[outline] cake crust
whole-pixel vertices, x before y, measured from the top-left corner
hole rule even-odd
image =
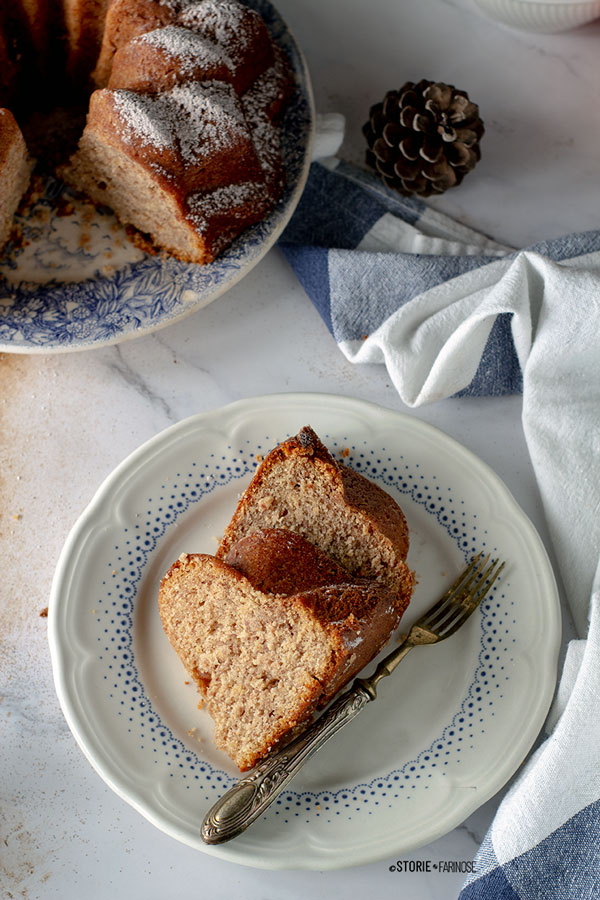
[[[295,436],[283,442],[270,452],[258,469],[240,501],[230,523],[224,532],[216,556],[224,559],[235,542],[250,532],[262,528],[283,528],[299,533],[355,575],[380,579],[398,594],[404,594],[412,584],[413,577],[405,562],[409,546],[408,527],[402,510],[389,494],[363,476],[335,460],[310,426],[306,426]]]
[[[13,217],[28,186],[32,169],[32,163],[28,155],[24,139],[20,129],[10,110],[0,107],[0,254],[9,239],[13,224]]]

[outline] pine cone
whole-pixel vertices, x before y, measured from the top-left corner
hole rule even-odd
[[[398,91],[389,91],[382,102],[370,108],[369,120],[362,128],[367,141],[366,163],[381,177],[385,184],[406,196],[413,194],[424,196],[441,193],[459,184],[480,158],[479,142],[484,132],[484,126],[477,105],[471,102],[465,92],[443,83],[422,80],[416,84],[408,82]]]

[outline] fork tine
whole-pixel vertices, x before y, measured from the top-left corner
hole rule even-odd
[[[482,575],[478,585],[470,593],[466,592],[453,605],[455,615],[447,621],[442,623],[442,626],[437,628],[437,633],[440,641],[447,638],[460,628],[469,617],[480,605],[483,599],[489,592],[493,584],[506,564],[495,559]]]
[[[441,610],[446,609],[449,602],[461,587],[463,583],[473,572],[480,562],[483,554],[481,553],[474,558],[466,569],[462,571],[456,580],[438,600],[426,612],[419,620],[418,624],[426,628],[429,622],[435,618]],[[489,557],[485,558],[484,563],[485,563]]]
[[[461,585],[459,590],[446,601],[444,608],[439,609],[434,617],[429,618],[422,626],[434,632],[438,632],[448,627],[448,619],[454,620],[454,611],[469,605],[469,596],[475,597],[481,589],[499,561],[494,559],[486,569],[489,558],[489,554],[480,563],[475,570]],[[479,603],[485,594],[481,594]]]
[[[366,690],[373,700],[376,696],[376,688],[380,680],[393,672],[401,661],[414,647],[434,644],[450,636],[459,629],[477,608],[490,589],[506,563],[495,560],[488,566],[489,554],[482,562],[482,554],[479,554],[438,602],[415,623],[399,645],[379,662],[373,674],[367,678],[358,679],[357,683]],[[432,628],[429,623],[435,620],[437,628]],[[469,585],[470,589],[465,589],[465,584]],[[438,627],[441,619],[443,627]],[[474,579],[478,583],[473,587]]]
[[[458,590],[466,579],[473,575],[475,569],[479,566],[483,556],[482,551],[472,559],[470,564],[463,570],[456,580],[439,599],[444,600],[448,598]],[[483,561],[482,565],[488,560],[489,554],[488,554]]]
[[[478,602],[480,603],[489,591],[505,566],[505,562],[503,560],[499,565],[493,575],[491,574],[494,566],[498,564],[500,560],[495,560],[486,573],[482,577],[482,581],[478,589],[479,590],[484,590]]]
[[[474,571],[463,586],[462,590],[468,592],[476,581],[483,579],[488,576],[483,572],[490,558],[490,554],[487,554],[482,560],[476,571]],[[492,569],[497,560],[492,560],[488,571]]]

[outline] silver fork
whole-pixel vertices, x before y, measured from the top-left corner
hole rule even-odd
[[[380,680],[393,672],[402,659],[416,646],[434,644],[449,638],[461,627],[478,607],[503,569],[504,564],[479,554],[440,598],[412,627],[399,645],[381,661],[371,676],[355,679],[351,688],[337,698],[322,716],[296,738],[279,750],[269,755],[216,802],[205,817],[201,831],[202,840],[209,844],[223,843],[240,834],[263,813],[307,761],[339,730],[358,715],[367,703],[377,698],[376,689]]]

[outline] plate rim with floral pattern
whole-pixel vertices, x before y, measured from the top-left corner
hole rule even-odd
[[[93,223],[88,222],[89,209],[85,210],[79,231],[75,234],[71,220],[54,203],[65,187],[56,178],[48,177],[33,216],[16,216],[23,236],[15,245],[9,244],[1,263],[7,274],[18,266],[18,254],[25,245],[32,256],[19,279],[0,276],[0,351],[20,353],[60,353],[107,346],[148,334],[179,321],[217,299],[247,275],[277,241],[296,208],[308,177],[315,131],[315,112],[310,76],[304,56],[289,28],[269,0],[244,0],[261,14],[273,38],[288,54],[295,82],[295,91],[285,113],[281,133],[282,154],[287,179],[283,194],[273,211],[264,220],[245,230],[211,263],[203,266],[179,261],[173,257],[145,255],[136,261],[120,261],[111,272],[106,271],[106,256],[113,253],[116,221],[109,210],[95,210]],[[47,278],[40,283],[40,272],[47,272]],[[67,272],[59,279],[56,273]]]
[[[526,756],[542,726],[553,695],[561,630],[558,594],[550,562],[537,531],[499,477],[473,453],[440,430],[412,416],[360,400],[328,394],[277,394],[247,399],[190,417],[160,433],[125,459],[103,483],[69,535],[56,568],[49,608],[49,635],[55,685],[65,717],[84,754],[108,785],[160,829],[196,849],[245,865],[273,869],[334,869],[396,857],[449,833],[505,784]],[[359,717],[326,745],[258,822],[229,844],[206,846],[200,838],[200,823],[211,804],[237,779],[235,767],[213,746],[209,714],[197,708],[197,697],[160,627],[156,601],[159,579],[180,552],[212,552],[207,544],[225,524],[262,454],[309,423],[337,458],[371,478],[397,497],[407,516],[412,540],[408,559],[419,580],[406,618],[416,618],[480,549],[506,557],[506,573],[474,618],[446,643],[413,652]]]

